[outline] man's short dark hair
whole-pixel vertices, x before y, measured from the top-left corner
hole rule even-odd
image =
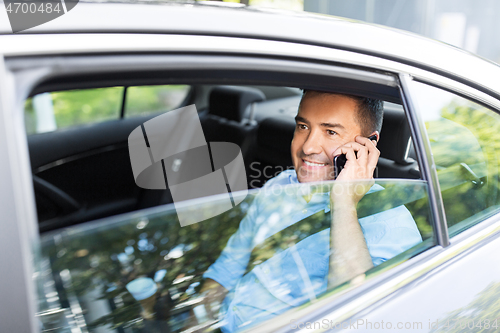
[[[362,131],[362,136],[368,136],[375,131],[378,131],[380,133],[382,125],[383,119],[383,101],[376,99],[369,98],[346,94],[319,91],[309,90],[304,89],[302,99],[303,99],[307,92],[308,93],[345,96],[354,100],[357,102],[357,115],[355,118],[360,126]]]

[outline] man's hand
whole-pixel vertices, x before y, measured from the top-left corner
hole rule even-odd
[[[212,303],[217,303],[221,304],[225,297],[228,291],[221,285],[217,282],[209,278],[207,278],[203,284],[199,294],[205,296],[203,303],[210,319],[217,319],[217,315],[212,309]]]
[[[347,162],[337,178],[335,187],[336,191],[332,191],[331,195],[337,197],[337,200],[352,201],[352,204],[356,205],[371,187],[374,183],[365,181],[361,182],[356,182],[356,180],[362,180],[373,179],[373,175],[377,165],[380,152],[376,147],[377,142],[374,140],[372,141],[365,137],[359,136],[355,138],[356,142],[350,142],[338,148],[332,155],[335,156],[342,154],[346,154]],[[345,182],[337,182],[338,181],[347,181]]]
[[[377,164],[380,153],[376,147],[376,141],[372,142],[368,138],[357,136],[355,142],[350,142],[340,147],[334,152],[334,156],[341,154],[346,154],[347,160],[346,165],[333,184],[330,194],[331,214],[331,250],[329,266],[328,287],[332,288],[350,280],[355,277],[362,274],[373,267],[372,261],[357,216],[357,204],[373,185],[373,174]]]

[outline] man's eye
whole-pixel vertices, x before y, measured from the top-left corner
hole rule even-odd
[[[327,130],[327,133],[330,135],[336,135],[337,133],[335,131],[331,130]]]
[[[307,125],[302,124],[298,124],[296,125],[297,129],[299,129],[303,130],[307,129]]]

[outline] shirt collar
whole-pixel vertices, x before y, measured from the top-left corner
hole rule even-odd
[[[289,176],[288,174],[288,179],[290,184],[299,184],[299,183],[296,172],[294,171],[296,170],[291,170],[294,172],[290,172]]]

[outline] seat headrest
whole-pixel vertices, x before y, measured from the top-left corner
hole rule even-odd
[[[290,117],[271,118],[273,117],[264,119],[260,122],[257,134],[257,141],[259,146],[268,148],[274,151],[286,152],[286,153],[290,154],[290,147],[293,137],[295,129],[295,119]]]
[[[411,134],[404,112],[395,110],[386,110],[384,112],[383,123],[380,135],[380,139],[377,148],[382,152],[380,156],[394,161],[397,163],[405,165],[409,163],[407,160]]]
[[[243,119],[247,106],[252,103],[262,101],[266,99],[262,91],[253,88],[245,87],[221,86],[213,89],[210,94],[209,103],[209,114],[215,115],[220,117],[239,122]]]

